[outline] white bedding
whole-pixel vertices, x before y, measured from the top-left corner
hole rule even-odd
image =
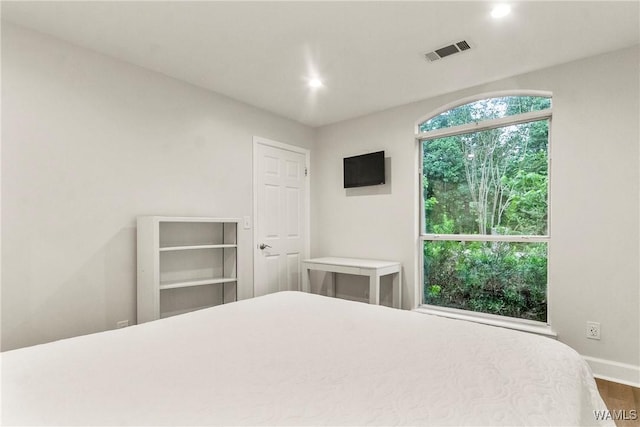
[[[105,332],[2,353],[2,420],[4,425],[445,425],[595,425],[593,409],[605,409],[588,366],[574,350],[554,340],[515,331],[297,292],[282,292],[123,329]]]

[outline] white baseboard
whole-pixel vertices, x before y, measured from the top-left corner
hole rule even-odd
[[[615,382],[640,388],[640,366],[622,363],[588,356],[583,356],[591,368],[596,378]]]

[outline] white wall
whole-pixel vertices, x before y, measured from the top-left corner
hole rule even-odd
[[[312,256],[333,255],[401,260],[404,266],[403,307],[412,309],[419,301],[416,296],[421,290],[417,278],[417,200],[418,194],[417,149],[414,137],[415,121],[443,105],[476,94],[509,89],[532,89],[553,91],[551,217],[549,321],[559,338],[585,356],[600,375],[640,384],[639,182],[639,51],[636,47],[547,69],[403,106],[318,129],[312,161]],[[342,157],[382,149],[391,160],[391,181],[382,189],[354,194],[342,189]],[[353,298],[362,297],[366,284],[343,277],[338,284],[338,295]],[[586,340],[585,329],[587,320],[601,322],[602,340]]]
[[[254,135],[310,148],[315,132],[308,127],[167,77],[3,22],[2,36],[2,350],[113,328],[118,320],[135,321],[135,216],[140,215],[167,215],[241,217],[252,213],[252,139]],[[250,297],[253,292],[252,261],[252,230],[240,230],[240,297]]]

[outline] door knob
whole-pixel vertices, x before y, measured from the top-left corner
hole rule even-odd
[[[269,245],[267,245],[263,243],[262,242],[259,246],[259,249],[264,250],[266,248],[271,248],[271,246]]]

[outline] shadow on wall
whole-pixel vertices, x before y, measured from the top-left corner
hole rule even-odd
[[[391,157],[385,157],[385,184],[375,185],[362,187],[348,188],[345,189],[345,193],[347,197],[367,196],[374,195],[392,194],[391,171]]]
[[[49,281],[34,280],[19,285],[29,287],[29,299],[31,304],[19,319],[3,319],[2,342],[2,351],[93,333],[115,328],[118,320],[129,320],[129,324],[135,324],[136,278],[135,227],[128,226],[120,229],[103,244],[94,250],[92,255],[73,266],[69,266],[70,274],[65,277],[51,277]],[[77,258],[63,249],[58,255],[59,259]]]
[[[103,249],[105,267],[105,281],[104,285],[105,301],[104,316],[107,330],[116,327],[116,322],[123,320],[129,320],[129,325],[136,324],[137,272],[137,261],[136,257],[137,237],[137,227],[133,224],[119,230],[106,244]]]

